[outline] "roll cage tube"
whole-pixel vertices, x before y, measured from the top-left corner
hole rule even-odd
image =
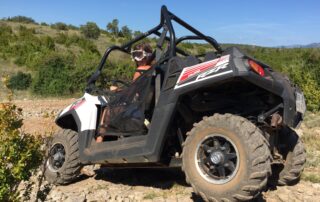
[[[166,6],[162,6],[161,11],[160,19],[160,23],[155,27],[146,32],[139,35],[132,40],[120,46],[112,46],[106,50],[94,74],[89,78],[88,82],[88,86],[89,86],[95,83],[101,73],[102,70],[110,53],[114,50],[119,50],[126,53],[130,54],[130,49],[133,44],[153,34],[158,35],[156,36],[161,36],[160,29],[166,26],[169,32],[169,37],[165,36],[165,40],[170,42],[169,53],[169,57],[172,57],[176,55],[176,52],[186,55],[186,53],[178,48],[176,48],[176,45],[185,40],[192,39],[202,39],[206,41],[214,47],[217,52],[221,54],[223,50],[217,42],[212,37],[206,36],[176,16],[172,13],[168,11]],[[177,40],[175,34],[174,29],[172,25],[172,20],[179,24],[190,31],[197,36],[186,36],[182,37]]]

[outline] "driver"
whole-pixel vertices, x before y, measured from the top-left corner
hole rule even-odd
[[[135,62],[137,67],[135,72],[133,76],[133,81],[134,81],[142,75],[148,70],[150,69],[152,61],[153,61],[153,55],[152,53],[153,51],[151,47],[148,43],[140,43],[133,48],[131,52],[131,57],[134,62]],[[109,107],[107,107],[103,110],[102,114],[100,124],[98,131],[98,135],[96,138],[96,143],[103,142],[103,135],[106,133],[108,125],[110,121],[110,111]],[[122,90],[115,86],[111,86],[110,89],[112,91],[119,91]]]

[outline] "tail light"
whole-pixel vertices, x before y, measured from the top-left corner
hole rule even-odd
[[[255,72],[261,76],[264,76],[265,75],[265,71],[264,70],[261,66],[262,65],[260,65],[254,61],[249,59],[248,62],[251,69]]]

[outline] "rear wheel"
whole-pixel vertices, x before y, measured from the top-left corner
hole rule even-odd
[[[70,130],[62,130],[55,135],[50,146],[48,154],[48,158],[46,162],[46,166],[45,175],[47,181],[54,184],[66,184],[72,182],[79,175],[81,166],[79,158],[78,137],[78,133],[74,131]]]
[[[284,166],[279,175],[278,185],[292,185],[298,182],[300,178],[302,172],[304,168],[304,165],[306,161],[306,155],[303,143],[301,142],[299,137],[294,130],[293,130],[289,128],[284,128],[281,132],[282,144],[286,145],[284,148],[280,149],[280,153],[282,154],[285,161]]]
[[[270,164],[270,152],[267,142],[258,128],[246,119],[231,114],[221,115],[217,114],[211,117],[205,118],[200,122],[189,132],[183,148],[183,169],[186,175],[187,182],[191,184],[195,192],[200,195],[206,201],[221,201],[250,200],[257,196],[262,191],[266,184],[271,171]]]

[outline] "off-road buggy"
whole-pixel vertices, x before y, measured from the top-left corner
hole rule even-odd
[[[235,47],[223,49],[213,38],[203,34],[169,11],[164,5],[161,10],[161,21],[157,26],[121,46],[113,46],[107,49],[95,73],[90,77],[84,96],[63,110],[56,119],[56,124],[63,129],[55,135],[49,150],[49,157],[47,161],[46,177],[48,181],[57,184],[66,184],[76,179],[82,166],[90,164],[102,164],[109,167],[181,167],[185,174],[186,180],[203,199],[213,201],[249,200],[255,198],[265,187],[272,174],[276,176],[278,184],[287,185],[297,181],[303,169],[306,157],[304,148],[296,133],[292,129],[300,124],[306,109],[303,93],[286,77],[274,71],[267,65],[245,54]],[[117,93],[95,86],[110,53],[115,50],[130,54],[131,46],[153,34],[158,36],[155,52],[155,62],[148,71],[131,84],[121,81],[114,81],[123,85],[122,90]],[[204,40],[213,50],[200,55],[191,55],[177,46],[187,40]],[[102,111],[106,107],[110,108],[110,123],[105,136],[106,141],[99,143],[95,141]],[[177,38],[173,26],[173,22],[190,31],[193,35]],[[281,165],[272,170],[273,165]]]

